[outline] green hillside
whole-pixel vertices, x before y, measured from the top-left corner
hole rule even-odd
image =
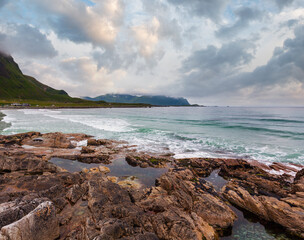
[[[11,56],[8,56],[0,52],[0,100],[11,100],[25,99],[45,101],[55,101],[62,102],[71,101],[73,102],[81,100],[79,99],[75,99],[70,97],[65,91],[61,90],[56,90],[41,83],[32,77],[27,76],[22,73],[17,64]]]

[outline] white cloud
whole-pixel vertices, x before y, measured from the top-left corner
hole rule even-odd
[[[155,54],[156,48],[159,41],[159,39],[158,32],[160,27],[160,23],[158,19],[155,16],[149,23],[133,27],[133,29],[135,37],[138,42],[140,55],[145,58],[149,58]]]
[[[97,1],[93,6],[89,6],[80,1],[72,0],[53,0],[51,4],[48,0],[30,0],[32,5],[42,11],[41,18],[46,14],[46,20],[59,37],[64,39],[68,39],[75,42],[87,42],[91,43],[95,46],[104,46],[108,47],[114,44],[121,25],[123,21],[124,13],[124,3],[120,0],[105,0]]]
[[[97,65],[91,58],[85,57],[80,58],[74,58],[64,59],[61,63],[61,67],[60,65],[62,71],[72,83],[75,83],[77,87],[71,91],[78,94],[78,96],[91,95],[95,95],[102,94],[115,91],[115,84],[125,77],[126,72],[122,70],[117,70],[110,73],[106,68],[102,68],[98,69]],[[81,89],[77,88],[81,87]]]

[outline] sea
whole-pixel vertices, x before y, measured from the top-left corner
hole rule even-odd
[[[304,164],[304,108],[298,107],[154,107],[152,108],[109,108],[87,109],[31,109],[1,110],[4,116],[0,123],[0,134],[6,135],[30,131],[76,133],[85,133],[100,138],[122,140],[126,141],[135,148],[141,151],[160,153],[173,153],[175,158],[204,157],[255,159],[266,163],[277,162]]]

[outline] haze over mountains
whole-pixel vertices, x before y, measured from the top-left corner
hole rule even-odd
[[[84,99],[94,101],[105,101],[111,103],[139,103],[155,105],[164,106],[188,106],[190,105],[187,99],[183,98],[177,98],[169,97],[161,95],[153,96],[147,95],[143,95],[139,96],[126,94],[105,94],[107,95],[102,95],[94,98],[86,97],[84,97]]]

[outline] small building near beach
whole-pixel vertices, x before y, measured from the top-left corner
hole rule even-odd
[[[22,106],[22,104],[18,103],[12,103],[11,106],[18,107],[18,106]]]

